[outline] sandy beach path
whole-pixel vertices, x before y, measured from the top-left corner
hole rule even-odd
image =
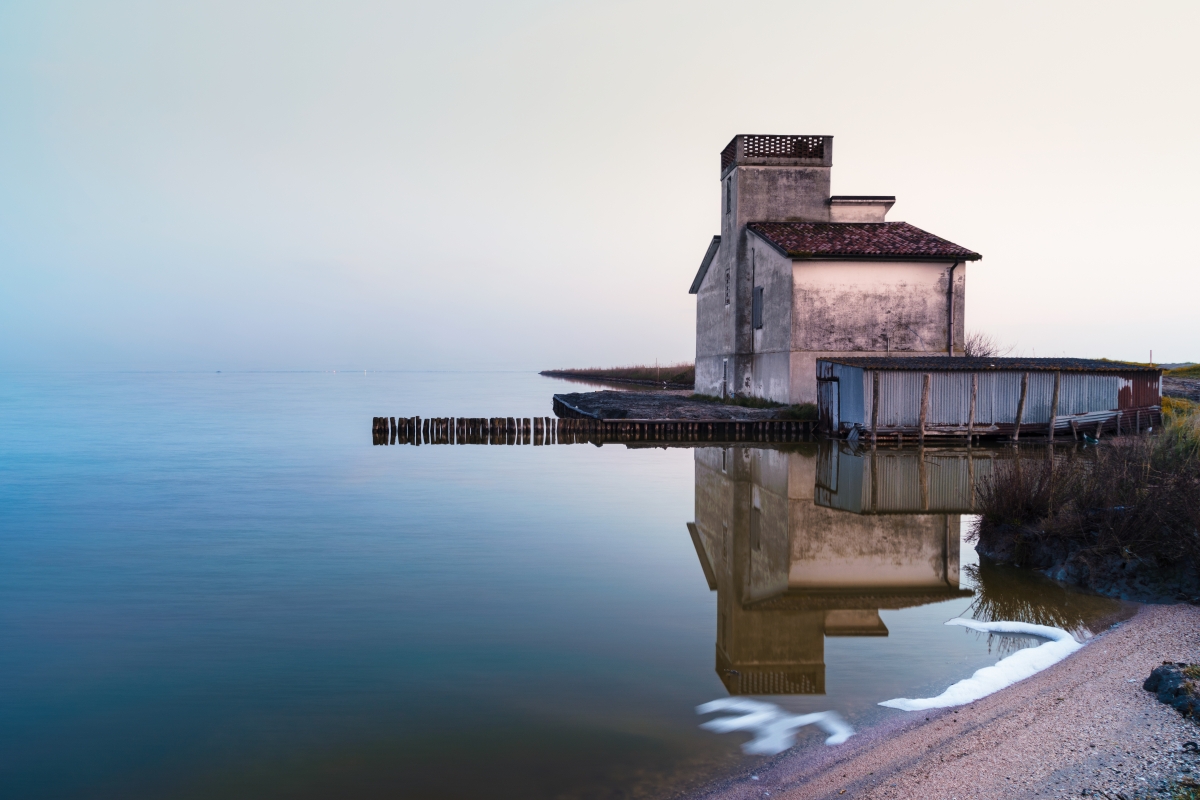
[[[808,747],[783,754],[753,772],[709,788],[695,796],[723,800],[766,797],[790,800],[821,798],[947,798],[1106,797],[1115,798],[1168,797],[1162,792],[1167,781],[1200,779],[1200,757],[1184,752],[1183,743],[1200,741],[1200,727],[1140,688],[1143,680],[1164,660],[1200,662],[1200,607],[1176,606],[1143,606],[1134,617],[1096,637],[1077,653],[1031,678],[967,706],[930,712],[897,712],[894,720],[867,731],[838,747]]]

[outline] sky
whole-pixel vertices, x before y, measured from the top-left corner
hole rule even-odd
[[[720,215],[719,152],[738,133],[833,135],[833,193],[897,195],[890,215],[984,254],[968,271],[966,323],[1027,355],[1200,361],[1199,273],[1193,233],[1200,204],[1198,3],[1014,2],[507,2],[223,1],[0,2],[0,370],[530,369],[692,360],[696,301],[687,291]]]

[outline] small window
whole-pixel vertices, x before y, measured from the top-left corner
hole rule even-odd
[[[724,301],[726,306],[730,306],[730,270],[727,266],[725,270],[725,299]]]
[[[753,329],[763,329],[763,313],[764,287],[755,287],[753,295],[753,305],[752,309]]]
[[[731,211],[731,177],[726,179],[725,206],[725,211],[726,215],[729,215]]]

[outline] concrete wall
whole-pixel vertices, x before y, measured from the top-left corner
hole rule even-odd
[[[790,324],[786,298],[790,296],[790,280],[783,257],[745,229],[751,221],[829,221],[830,167],[813,166],[738,166],[721,180],[721,247],[698,291],[697,308],[696,392],[720,396],[723,365],[727,359],[728,388],[731,392],[789,402],[790,360],[784,355],[786,347],[770,340],[757,350],[752,321],[753,287],[764,286],[770,314],[777,324]],[[727,271],[729,282],[729,305],[725,305]]]
[[[946,354],[949,330],[947,290],[952,263],[937,262],[870,262],[801,260],[793,262],[794,301],[790,365],[790,402],[816,402],[815,363],[819,358],[890,353],[894,356]],[[954,342],[956,355],[963,355],[966,265],[960,262],[954,269]]]

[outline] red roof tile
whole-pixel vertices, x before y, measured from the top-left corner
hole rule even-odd
[[[798,259],[811,258],[913,260],[949,260],[972,261],[982,258],[979,254],[903,222],[863,223],[757,222],[747,225],[751,230],[789,257]]]

